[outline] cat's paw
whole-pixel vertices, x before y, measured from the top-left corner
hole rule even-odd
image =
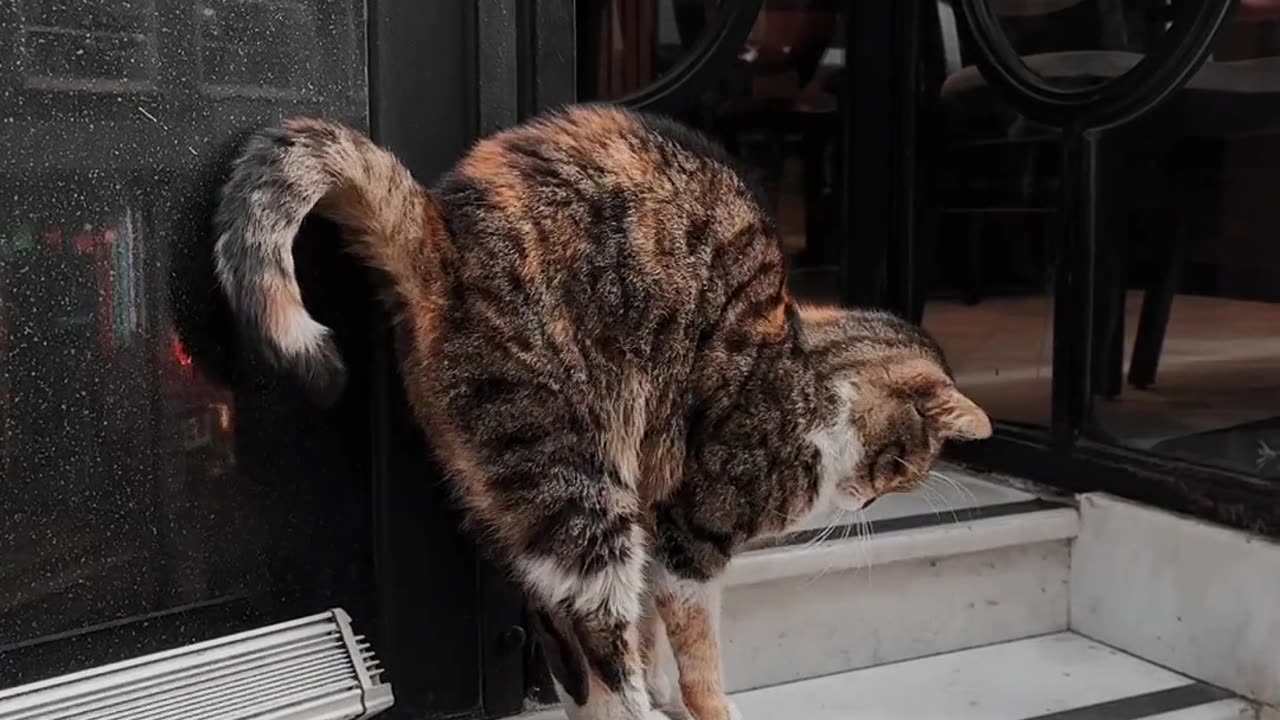
[[[722,697],[713,702],[700,704],[695,703],[690,710],[681,709],[679,713],[668,710],[668,716],[673,720],[742,720],[742,715],[733,701]]]
[[[668,720],[696,720],[693,715],[688,712],[682,705],[675,705],[673,706],[665,706],[660,709],[664,716]]]

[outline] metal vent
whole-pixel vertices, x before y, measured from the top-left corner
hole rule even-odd
[[[390,707],[394,701],[391,686],[380,681],[381,670],[367,641],[352,632],[349,616],[339,608],[325,613],[7,690],[0,691],[0,720],[295,720],[353,720],[370,717]]]

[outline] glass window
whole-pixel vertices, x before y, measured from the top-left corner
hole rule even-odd
[[[671,115],[710,134],[755,171],[780,222],[783,245],[793,267],[793,290],[807,298],[839,301],[841,290],[841,137],[845,59],[840,4],[831,0],[768,0],[744,3],[741,7],[759,7],[759,12],[738,19],[732,5],[712,0],[601,0],[579,3],[579,93],[582,100],[634,101],[660,83],[683,86],[659,100],[632,103]],[[683,74],[691,58],[709,58],[700,72]],[[706,40],[719,33],[720,41],[708,49]]]
[[[24,1],[0,9],[0,39],[15,39],[18,52],[0,56],[0,186],[0,580],[0,687],[16,684],[341,604],[371,627],[368,402],[356,392],[339,407],[318,411],[256,364],[232,352],[228,324],[218,319],[209,277],[210,248],[203,219],[228,148],[241,133],[290,113],[319,113],[361,124],[366,111],[362,1],[169,3],[119,0],[94,4]],[[360,287],[361,278],[338,277],[340,264],[322,253],[298,258],[313,287]],[[345,317],[323,293],[306,299],[340,328],[360,328],[364,319]],[[282,103],[280,88],[297,92]]]
[[[1245,0],[1233,9],[1203,68],[1154,112],[1100,134],[1096,180],[1089,193],[1098,210],[1091,328],[1060,330],[1057,337],[1092,345],[1088,371],[1075,378],[1092,398],[1079,430],[1086,439],[1238,473],[1280,478],[1280,387],[1274,379],[1280,360],[1274,329],[1280,327],[1280,297],[1274,290],[1280,259],[1271,240],[1280,224],[1270,190],[1280,169],[1280,46],[1276,41],[1280,15],[1268,0]],[[973,67],[974,44],[951,1],[925,2],[928,14],[921,26],[921,51],[932,67],[922,134],[927,152],[921,179],[928,227],[919,257],[925,292],[924,322],[949,350],[961,383],[999,419],[1048,421],[1055,287],[1066,246],[1061,233],[1062,184],[1082,179],[1062,172],[1062,134],[1016,113]],[[1007,38],[1026,64],[1052,86],[1099,86],[1125,74],[1166,38],[1173,16],[1170,3],[1135,0],[987,0]]]
[[[1119,133],[1110,151],[1118,155],[1114,188],[1115,230],[1099,248],[1100,281],[1113,298],[1103,315],[1115,339],[1106,370],[1114,380],[1102,386],[1094,408],[1098,434],[1115,444],[1269,479],[1280,479],[1280,274],[1280,211],[1272,196],[1280,171],[1280,45],[1277,41],[1280,18],[1265,2],[1245,2],[1236,9],[1217,39],[1212,57],[1183,91],[1151,117]]]
[[[924,99],[919,127],[920,167],[918,178],[921,220],[917,232],[915,313],[945,349],[959,386],[997,420],[1046,428],[1050,422],[1053,367],[1054,289],[1058,228],[1060,144],[1057,132],[1027,122],[987,85],[975,65],[973,44],[957,8],[948,2],[922,2],[920,82]],[[1066,8],[1064,17],[1045,17],[1029,13],[1030,6],[1074,5],[1073,3],[1008,3],[1010,12],[1001,18],[1013,44],[1023,53],[1049,52],[1064,45],[1060,25],[1092,27],[1095,15],[1078,8]]]

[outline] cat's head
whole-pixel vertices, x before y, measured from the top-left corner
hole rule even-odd
[[[829,396],[822,417],[808,437],[820,451],[823,491],[837,507],[848,510],[862,509],[884,494],[911,491],[922,484],[947,440],[972,440],[988,438],[993,430],[987,414],[957,389],[940,347],[923,330],[889,313],[809,308],[799,312],[801,344],[815,365],[821,390]]]

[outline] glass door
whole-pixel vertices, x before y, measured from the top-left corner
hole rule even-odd
[[[920,0],[917,39],[919,111],[918,216],[929,232],[908,237],[914,278],[934,278],[918,286],[909,306],[923,309],[923,323],[962,351],[952,356],[959,380],[1004,423],[995,441],[965,449],[965,458],[1078,490],[1104,490],[1251,530],[1280,534],[1280,470],[1273,371],[1279,359],[1271,336],[1278,320],[1269,237],[1276,222],[1262,189],[1278,167],[1274,150],[1280,126],[1280,75],[1273,38],[1280,17],[1271,1],[1148,2],[1144,0]],[[1043,290],[1003,294],[996,281],[1020,266]]]
[[[330,411],[307,409],[289,388],[240,353],[213,294],[206,215],[230,145],[244,131],[291,114],[322,114],[364,127],[367,118],[364,10],[360,0],[282,0],[265,4],[221,0],[111,0],[89,3],[7,2],[0,10],[0,305],[0,683],[7,687],[332,607],[344,606],[364,628],[378,622],[372,587],[370,439],[361,388]],[[351,272],[322,251],[304,258],[310,304],[355,338],[363,321],[323,288],[349,283]],[[364,355],[357,342],[350,351],[359,365]]]

